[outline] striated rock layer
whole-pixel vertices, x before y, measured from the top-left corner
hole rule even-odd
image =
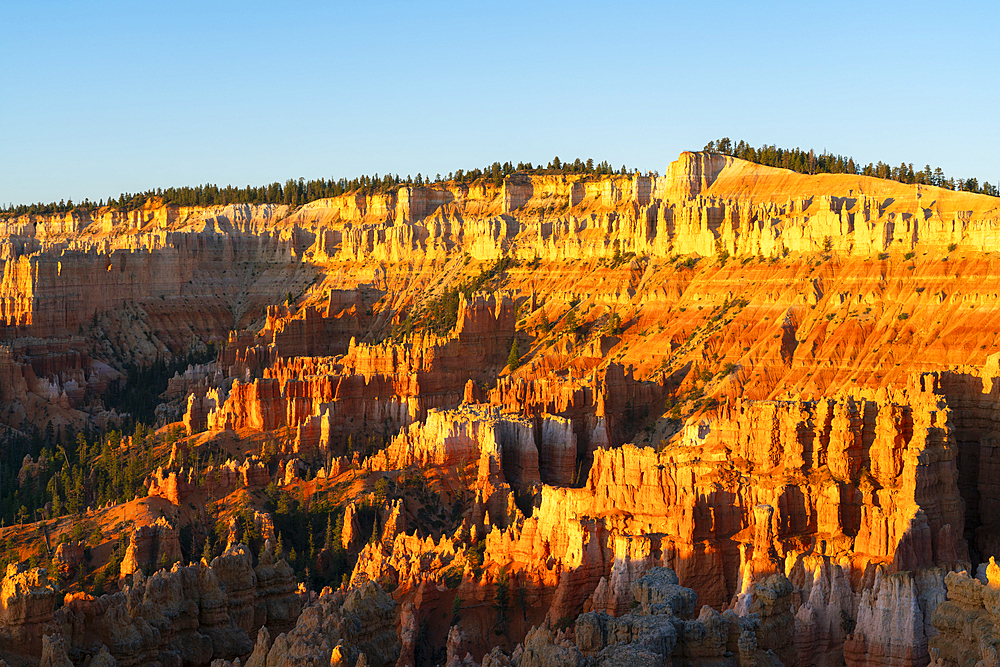
[[[613,352],[645,374],[665,364],[673,371],[710,357],[765,372],[740,378],[755,399],[787,390],[821,395],[849,381],[878,385],[900,380],[913,370],[944,370],[957,363],[981,363],[993,350],[998,332],[988,314],[999,272],[981,253],[993,247],[999,210],[995,198],[851,175],[808,176],[707,153],[684,153],[659,176],[510,175],[498,186],[483,182],[404,186],[383,195],[352,194],[313,202],[297,209],[272,204],[188,207],[153,202],[128,213],[110,210],[0,219],[3,278],[0,288],[0,337],[15,342],[30,336],[68,346],[89,381],[97,368],[84,357],[92,351],[121,362],[184,350],[196,339],[228,341],[233,330],[255,323],[255,337],[226,352],[225,370],[261,368],[282,357],[337,355],[347,353],[351,337],[370,345],[440,292],[439,279],[457,277],[466,262],[490,262],[507,255],[533,265],[509,270],[505,286],[531,314],[561,319],[569,306],[591,317],[617,311],[624,329],[581,345],[556,346],[527,360],[533,370],[567,364],[584,374]],[[439,394],[393,372],[379,386],[377,396]],[[56,397],[35,389],[18,390],[16,400],[34,422],[42,417],[25,407],[32,395],[56,405],[68,380],[46,369],[45,380],[60,387]],[[721,320],[710,320],[712,310],[746,302]],[[386,405],[368,412],[379,420],[402,407]],[[453,405],[442,398],[408,412]],[[833,252],[835,259],[813,266],[813,256]],[[371,379],[362,360],[346,364]],[[64,389],[70,401],[83,382]],[[387,391],[408,380],[410,391]],[[627,395],[612,393],[609,400],[628,401]],[[693,263],[674,261],[689,254]]]

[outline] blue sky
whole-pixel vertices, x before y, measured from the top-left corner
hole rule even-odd
[[[992,3],[508,2],[188,2],[182,1],[76,2],[3,0],[0,11],[0,204],[105,197],[152,188],[205,183],[255,185],[295,178],[355,176],[363,173],[436,174],[510,160],[538,162],[579,157],[660,172],[682,150],[696,149],[719,137],[838,152],[860,160],[940,166],[950,175],[1000,181],[1000,92],[996,72],[1000,59],[1000,10]]]

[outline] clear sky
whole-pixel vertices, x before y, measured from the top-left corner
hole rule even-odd
[[[950,176],[1000,181],[1000,11],[996,3],[848,2],[352,2],[128,0],[122,1],[1,0],[0,10],[0,204],[95,199],[159,187],[205,183],[256,185],[293,178],[352,177],[365,173],[441,174],[500,161],[547,163],[552,157],[606,160],[617,166],[660,171],[680,153],[724,136],[760,144],[831,150],[861,160],[939,166]]]

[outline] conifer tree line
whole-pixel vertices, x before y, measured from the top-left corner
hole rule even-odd
[[[426,185],[445,182],[471,183],[482,179],[498,187],[505,177],[515,173],[536,174],[628,175],[636,172],[625,167],[615,169],[606,160],[596,164],[593,159],[568,161],[556,157],[545,166],[522,162],[516,164],[495,162],[486,167],[440,174],[401,177],[397,174],[364,175],[350,179],[291,179],[262,186],[220,186],[209,183],[203,185],[152,189],[139,193],[124,193],[96,201],[88,199],[76,204],[71,199],[48,203],[10,204],[0,209],[0,216],[64,213],[74,210],[93,212],[106,206],[122,211],[136,210],[151,201],[184,206],[204,206],[242,204],[280,204],[296,207],[316,200],[352,193],[369,195],[388,192],[402,185]],[[946,177],[941,168],[915,170],[912,163],[904,163],[896,167],[880,161],[862,166],[852,158],[826,152],[816,154],[814,150],[784,149],[771,144],[755,148],[742,140],[734,142],[727,137],[707,144],[703,150],[723,154],[768,166],[780,167],[807,174],[830,173],[856,174],[894,180],[902,183],[930,185],[1000,197],[999,186],[973,178],[966,179]]]
[[[784,149],[771,145],[764,145],[756,149],[743,140],[734,143],[729,137],[715,141],[711,141],[704,147],[705,151],[723,154],[766,166],[779,167],[806,174],[830,173],[835,174],[855,174],[892,180],[903,183],[929,185],[950,189],[1000,197],[1000,188],[987,182],[980,184],[977,178],[961,179],[947,177],[939,166],[932,170],[929,164],[922,170],[915,170],[912,163],[903,163],[895,167],[881,161],[862,166],[852,158],[825,152],[817,155],[814,150],[804,151],[798,148]]]
[[[364,175],[351,179],[289,179],[283,184],[277,182],[257,187],[219,186],[211,183],[195,186],[160,188],[139,193],[124,193],[96,201],[88,199],[76,204],[71,199],[48,203],[9,205],[0,209],[0,215],[14,216],[64,213],[74,210],[93,212],[106,206],[122,211],[137,210],[150,201],[187,206],[204,206],[242,204],[280,204],[296,207],[317,200],[352,193],[367,195],[385,193],[404,185],[427,185],[444,182],[471,183],[482,179],[498,187],[504,178],[515,173],[539,174],[552,173],[566,173],[599,175],[632,173],[623,166],[616,170],[606,161],[595,163],[593,159],[564,162],[556,157],[544,167],[522,162],[517,164],[496,162],[482,169],[458,170],[444,176],[437,174],[433,177],[419,173],[414,177],[408,175],[404,178],[396,174]]]

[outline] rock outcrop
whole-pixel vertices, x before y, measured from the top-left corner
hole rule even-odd
[[[124,577],[139,571],[149,574],[162,567],[168,567],[181,559],[179,532],[165,517],[160,517],[152,524],[134,529],[130,534],[129,543],[120,566],[120,576]]]
[[[971,577],[965,572],[950,572],[944,580],[948,598],[938,604],[929,615],[932,624],[938,634],[929,639],[931,663],[941,667],[971,667],[990,664],[1000,656],[1000,569],[992,557],[984,575],[985,582]]]
[[[71,541],[60,544],[56,549],[53,558],[53,565],[57,568],[60,575],[65,578],[69,578],[73,576],[77,570],[78,566],[83,562],[85,555],[85,549],[84,545],[77,541],[75,542]]]
[[[467,381],[490,369],[502,368],[507,350],[514,333],[514,305],[509,299],[478,295],[469,300],[463,298],[459,305],[458,321],[451,338],[424,340],[422,348],[386,344],[368,345],[351,340],[345,355],[335,364],[296,363],[277,360],[262,371],[263,376],[247,383],[234,378],[229,386],[190,403],[185,422],[196,426],[202,423],[201,414],[207,411],[204,422],[209,430],[247,428],[266,431],[286,426],[298,429],[296,451],[311,452],[328,448],[331,442],[361,430],[362,423],[354,420],[358,414],[373,422],[387,422],[398,428],[424,419],[429,409],[459,404]]]
[[[478,467],[481,489],[490,483],[497,484],[501,477],[519,490],[528,490],[541,483],[538,437],[533,421],[481,405],[463,405],[455,410],[429,412],[425,421],[402,431],[383,452],[365,461],[365,467],[371,470],[395,470],[413,466],[462,467],[473,464]],[[565,466],[563,450],[574,445],[572,435],[561,429],[550,433],[546,452],[552,451],[554,460],[546,465]],[[568,438],[561,442],[556,439],[560,436]]]
[[[248,667],[263,665],[270,667],[291,667],[317,664],[348,667],[365,664],[374,667],[393,667],[400,655],[400,643],[395,633],[394,620],[395,604],[376,583],[369,582],[347,591],[324,592],[315,603],[304,609],[295,626],[286,634],[279,634],[268,647],[268,636],[263,630],[247,663]]]
[[[717,423],[698,425],[679,446],[660,452],[628,446],[612,450],[597,450],[587,484],[581,489],[543,487],[539,506],[520,528],[488,533],[487,550],[501,564],[530,571],[556,588],[557,617],[573,614],[604,577],[620,591],[647,567],[657,564],[672,565],[686,585],[712,606],[722,607],[760,572],[787,570],[811,554],[834,558],[851,557],[851,569],[860,575],[870,563],[885,563],[895,571],[960,564],[965,547],[950,527],[962,523],[948,410],[931,377],[895,399],[808,403],[748,403],[725,412]],[[854,485],[861,468],[851,463],[855,456],[872,462],[866,478],[871,501]],[[549,567],[538,567],[547,559],[562,563],[561,574]],[[753,511],[760,504],[776,509],[762,513]],[[812,536],[804,545],[799,536]],[[766,479],[756,471],[769,471]]]
[[[155,662],[178,665],[205,665],[214,659],[230,659],[250,653],[254,646],[250,638],[263,626],[274,632],[290,629],[299,615],[301,605],[290,568],[282,560],[275,566],[271,552],[265,552],[255,571],[247,547],[237,545],[208,564],[202,563],[159,570],[147,579],[140,570],[134,574],[132,583],[121,592],[96,598],[84,595],[70,597],[53,616],[51,605],[48,613],[66,641],[71,654],[95,655],[103,645],[117,663],[124,666]]]
[[[72,667],[73,664],[69,658],[65,640],[61,635],[43,635],[41,639],[42,645],[42,650],[40,662],[40,667]]]
[[[522,646],[515,651],[515,665],[582,667],[588,665],[607,667],[622,665],[669,665],[680,659],[686,664],[735,666],[794,664],[793,660],[783,664],[769,646],[788,647],[791,636],[778,620],[790,623],[791,615],[787,605],[790,587],[786,591],[779,585],[761,588],[763,617],[756,612],[744,617],[738,616],[732,611],[721,613],[705,605],[694,618],[697,595],[693,591],[677,585],[677,576],[668,568],[655,568],[632,585],[635,602],[634,609],[616,618],[601,611],[585,613],[577,619],[570,633],[555,632],[543,627],[529,631]],[[785,609],[776,613],[770,604],[775,599],[785,601]],[[780,589],[776,598],[770,594]]]
[[[398,595],[411,595],[428,577],[440,582],[444,571],[466,562],[477,539],[483,539],[486,569],[507,572],[549,619],[571,619],[590,609],[618,617],[628,613],[634,584],[653,567],[668,566],[710,606],[755,615],[760,628],[753,650],[769,651],[786,665],[802,660],[875,664],[885,656],[919,662],[933,633],[928,617],[942,596],[941,573],[969,562],[965,544],[950,526],[963,524],[956,470],[954,428],[938,375],[922,375],[902,390],[822,401],[739,402],[682,433],[677,444],[660,450],[630,446],[596,450],[587,482],[581,489],[538,485],[537,438],[528,419],[504,440],[502,423],[522,423],[493,409],[467,405],[454,412],[431,412],[425,424],[413,425],[364,465],[379,471],[414,466],[448,469],[474,465],[480,475],[467,481],[479,500],[465,519],[468,532],[434,539],[400,533],[369,544],[360,554],[355,574],[395,587]],[[507,480],[526,473],[538,491],[528,517],[512,506],[513,492],[504,490]],[[506,465],[508,449],[532,452],[532,465]],[[477,585],[488,586],[489,574]]]
[[[48,578],[46,570],[41,568],[27,568],[14,564],[8,565],[0,587],[0,648],[39,655],[43,647],[42,636],[53,629],[53,615],[57,593],[53,585]]]

